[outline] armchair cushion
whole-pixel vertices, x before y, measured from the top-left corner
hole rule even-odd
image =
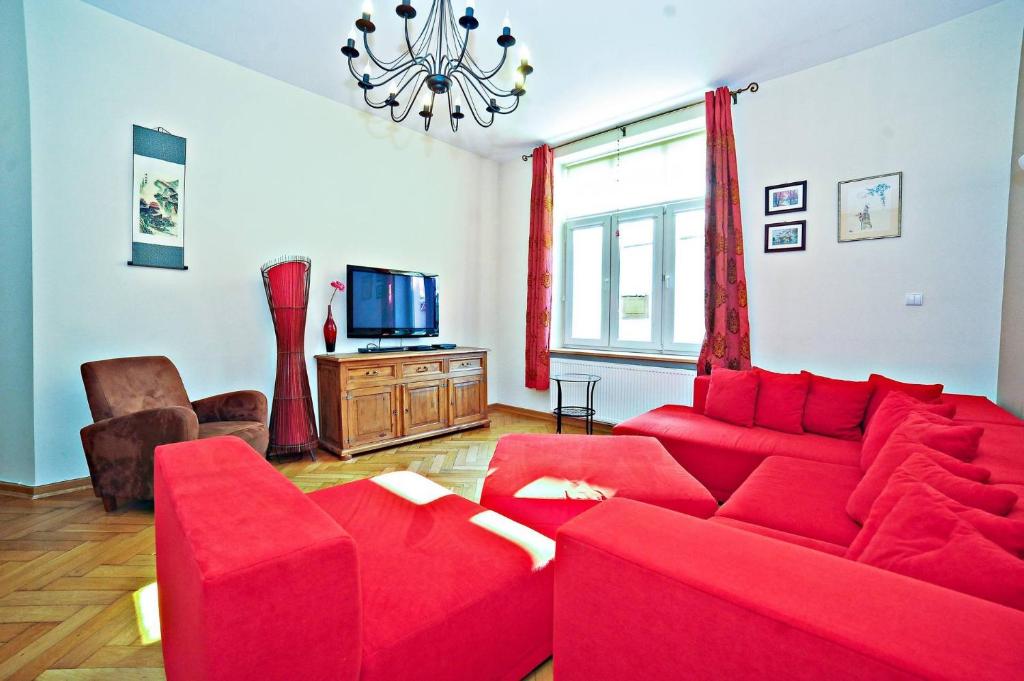
[[[251,390],[242,390],[215,395],[198,400],[191,403],[201,424],[216,421],[251,421],[263,423],[267,423],[267,398],[262,392]]]
[[[243,440],[259,453],[265,455],[269,444],[269,431],[265,423],[254,421],[214,421],[205,423],[200,422],[198,426],[198,439],[226,436],[234,436]]]
[[[172,406],[147,410],[101,420],[82,429],[81,437],[96,494],[102,496],[151,499],[153,495],[153,450],[158,445],[197,439],[199,432],[199,426],[195,413],[187,406]]]

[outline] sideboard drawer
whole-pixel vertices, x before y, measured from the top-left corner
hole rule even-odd
[[[449,372],[460,372],[477,371],[481,369],[482,365],[482,360],[478,357],[471,358],[462,358],[449,360]]]
[[[402,364],[402,377],[428,376],[443,373],[443,364],[440,359],[435,361],[429,361],[405,363]]]
[[[352,383],[362,383],[373,382],[396,378],[396,365],[392,364],[375,364],[373,365],[363,365],[350,367],[348,371],[349,379]]]

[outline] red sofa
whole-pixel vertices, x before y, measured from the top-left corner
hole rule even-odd
[[[842,557],[862,528],[846,513],[847,500],[861,479],[860,442],[734,425],[704,415],[709,378],[697,378],[694,407],[667,405],[619,425],[613,433],[656,436],[675,458],[724,502],[713,518],[703,521],[628,500],[614,499],[564,525],[558,535],[555,595],[555,673],[558,680],[636,678],[855,679],[1024,679],[1024,611]],[[1007,517],[1024,518],[1024,423],[981,396],[943,395],[942,401],[957,404],[956,420],[985,427],[974,463],[991,471],[990,485],[1011,490],[1021,498]]]
[[[167,679],[194,681],[272,679],[391,681],[397,679],[518,680],[551,655],[553,542],[410,472],[393,473],[304,494],[238,438],[222,437],[157,447],[155,465],[156,558],[163,652]]]

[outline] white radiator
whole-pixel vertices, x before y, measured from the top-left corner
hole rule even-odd
[[[550,370],[552,376],[563,373],[585,373],[601,376],[594,393],[595,420],[615,424],[666,404],[692,404],[695,370],[671,367],[552,358]],[[563,383],[563,406],[585,406],[586,398],[583,384]],[[557,406],[557,391],[553,380],[549,397],[552,410]]]

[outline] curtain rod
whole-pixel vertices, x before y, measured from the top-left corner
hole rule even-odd
[[[705,103],[705,99],[700,99],[666,110],[595,132],[556,145],[551,149],[557,149],[617,130],[621,131],[623,137],[626,133],[626,128],[650,120],[690,108],[697,105]],[[759,88],[758,82],[751,82],[745,87],[729,91],[734,104],[738,101],[738,95],[744,92],[757,92]],[[533,154],[524,154],[521,159],[525,162],[532,158]]]

